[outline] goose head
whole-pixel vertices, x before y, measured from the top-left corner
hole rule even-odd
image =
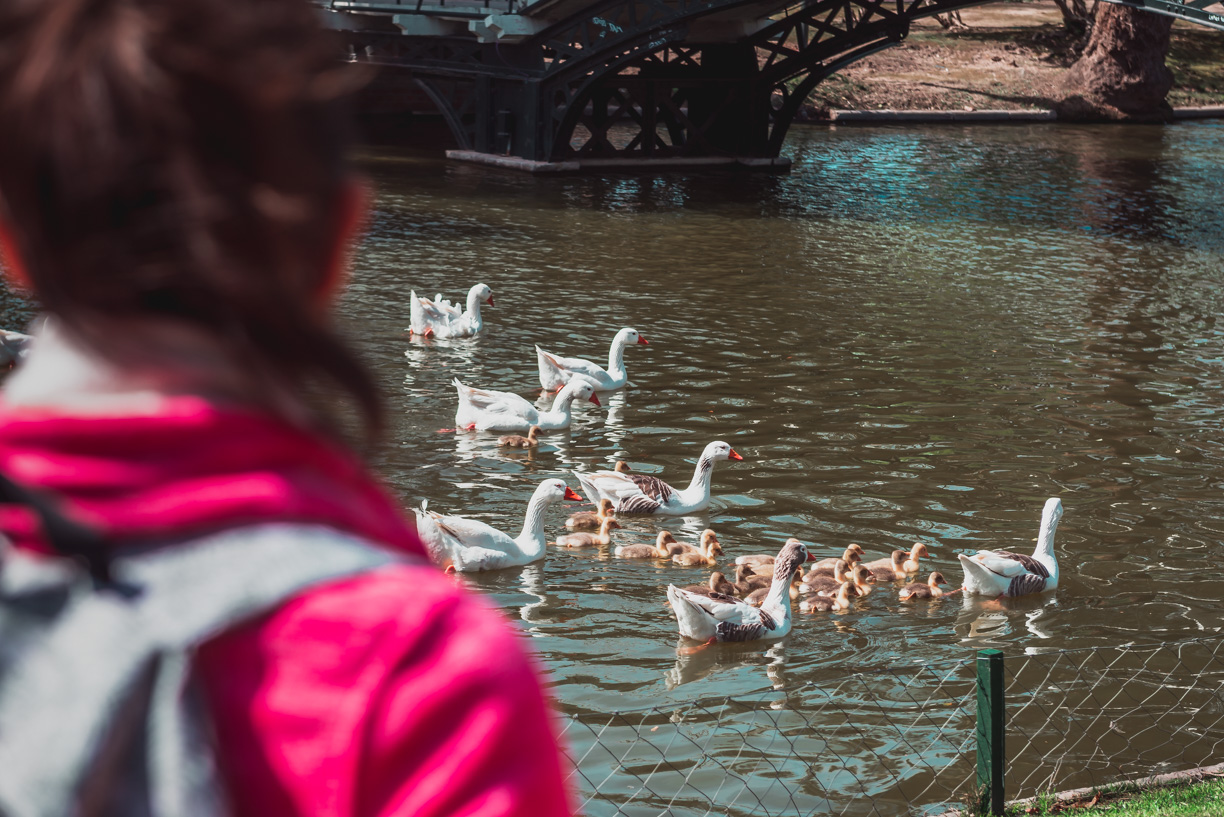
[[[742,456],[733,450],[729,444],[723,441],[714,441],[707,445],[702,454],[702,459],[708,459],[712,461],[733,460],[743,460]]]
[[[715,532],[711,529],[706,529],[701,533],[699,544],[699,549],[704,553],[708,555],[721,554],[723,550],[716,536]]]
[[[655,548],[657,553],[663,558],[668,558],[671,554],[669,545],[677,543],[674,537],[669,531],[661,531],[656,538]]]
[[[537,425],[532,425],[529,429],[527,437],[532,443],[536,443],[538,441],[538,437],[541,432],[541,428]]]
[[[804,546],[804,551],[808,554],[805,561],[816,561],[817,559],[815,554],[807,549],[807,548],[798,538],[791,537],[786,540],[785,545],[797,544]]]
[[[848,609],[851,598],[865,595],[853,582],[847,581],[840,586],[836,595],[836,607],[843,609]]]
[[[483,302],[490,306],[494,305],[491,288],[482,283],[473,286],[469,293],[468,299],[469,303],[478,302]]]
[[[561,391],[558,395],[558,401],[571,402],[578,400],[587,400],[597,406],[602,406],[595,392],[595,385],[587,379],[574,377]]]
[[[930,574],[927,584],[933,588],[938,588],[939,585],[948,583],[947,581],[941,572],[935,571]]]
[[[921,542],[915,542],[911,549],[908,558],[904,561],[903,568],[905,572],[916,572],[919,568],[919,561],[921,557],[927,557],[930,555],[927,546]]]
[[[856,587],[863,591],[864,596],[870,589],[870,585],[876,582],[876,577],[872,574],[870,570],[861,564],[857,564],[852,568],[851,578]]]
[[[786,542],[776,558],[774,564],[774,573],[775,581],[779,576],[784,577],[788,583],[794,573],[804,561],[808,561],[809,553],[805,545],[797,539],[792,538]]]
[[[624,461],[620,461],[618,460],[614,467],[614,471],[620,473],[630,473],[631,469],[629,465]]]
[[[549,479],[540,483],[536,490],[535,495],[551,504],[562,501],[583,501],[583,498],[572,489],[568,487],[564,481],[559,479]]]
[[[835,581],[844,582],[851,580],[850,571],[850,562],[844,558],[838,560],[834,565],[834,573],[833,577]]]
[[[625,327],[621,329],[614,338],[613,345],[624,345],[624,346],[636,344],[649,345],[648,341],[638,333],[637,329]]]

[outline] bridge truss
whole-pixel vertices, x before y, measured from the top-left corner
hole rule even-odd
[[[912,20],[979,4],[985,0],[813,0],[790,5],[784,0],[497,0],[317,0],[348,43],[351,59],[409,70],[442,113],[462,150],[539,162],[693,161],[728,158],[766,164],[778,156],[784,137],[805,98],[820,81],[854,61],[906,38]],[[1224,29],[1220,0],[1110,0]]]

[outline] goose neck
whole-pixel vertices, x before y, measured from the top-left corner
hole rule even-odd
[[[1033,554],[1035,558],[1040,558],[1051,562],[1055,560],[1054,545],[1055,535],[1058,524],[1058,516],[1050,511],[1043,514],[1037,543]]]
[[[775,572],[769,591],[762,605],[762,609],[766,609],[772,614],[780,613],[778,617],[783,621],[790,617],[790,595],[789,591],[790,581],[790,576]]]
[[[695,495],[699,497],[704,496],[710,489],[714,464],[713,460],[704,455],[697,462],[689,485],[683,492],[691,497]]]
[[[474,289],[468,292],[466,307],[466,311],[476,317],[480,316],[481,302],[479,292]]]
[[[572,403],[575,397],[574,392],[568,387],[561,390],[555,398],[551,408],[550,413],[558,415],[562,418],[569,418],[572,407]]]
[[[613,341],[609,350],[608,363],[608,370],[609,374],[616,376],[624,372],[623,354],[627,344],[624,338],[618,335]]]
[[[521,534],[516,540],[525,555],[533,557],[543,553],[547,544],[544,532],[544,515],[547,504],[546,497],[536,494],[531,500],[527,509]]]

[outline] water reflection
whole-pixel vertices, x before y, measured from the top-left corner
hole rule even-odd
[[[787,688],[786,665],[786,639],[758,644],[722,643],[699,646],[681,637],[676,644],[676,662],[664,675],[665,688],[670,691],[682,686],[707,678],[721,671],[746,668],[755,674],[763,669],[760,677],[762,684],[779,690]]]

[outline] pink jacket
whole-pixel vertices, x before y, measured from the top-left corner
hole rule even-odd
[[[241,817],[387,817],[398,815],[559,817],[573,813],[563,783],[564,760],[549,707],[525,642],[488,604],[427,564],[412,564],[324,584],[304,593],[264,617],[226,633],[200,648],[197,665],[216,725],[219,763]],[[72,517],[103,530],[120,544],[190,535],[266,521],[308,522],[356,534],[406,554],[424,555],[413,530],[352,455],[320,438],[260,413],[218,409],[196,397],[168,397],[158,412],[139,416],[73,415],[52,409],[0,406],[0,470],[20,483],[54,492]],[[0,508],[0,530],[22,548],[47,549],[25,508]]]
[[[422,817],[541,817],[570,814],[562,784],[561,760],[548,709],[521,640],[491,608],[430,566],[413,566],[329,584],[293,600],[267,618],[221,637],[203,648],[197,661],[217,724],[222,771],[237,796],[237,814],[246,817],[418,815]]]

